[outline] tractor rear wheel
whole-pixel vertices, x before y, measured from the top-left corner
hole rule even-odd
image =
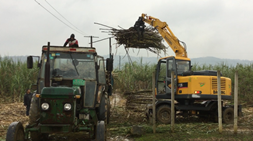
[[[104,128],[105,128],[104,131],[105,132],[104,136],[105,140],[104,138],[105,141],[107,137],[107,125],[109,124],[110,116],[110,102],[109,97],[107,93],[105,93],[105,113]]]
[[[8,128],[6,136],[6,141],[24,141],[25,139],[24,129],[22,124],[19,122],[13,122],[13,124],[12,122]]]
[[[39,109],[40,111],[39,106],[39,99],[35,96],[37,95],[33,94],[31,102],[31,105],[29,113],[29,125],[32,125],[37,124],[37,119],[39,118],[40,114]]]
[[[98,121],[97,124],[95,133],[96,135],[95,134],[96,138],[95,140],[98,141],[106,141],[106,131],[104,130],[106,130],[104,121]]]
[[[108,125],[107,121],[109,121],[109,117],[110,117],[109,113],[110,108],[108,94],[106,93],[105,92],[101,98],[99,109],[100,111],[99,117],[100,117],[98,122],[97,123],[96,127],[94,127],[95,131],[94,130],[95,134],[95,140],[98,141],[105,141],[107,138],[107,123]]]
[[[165,124],[169,124],[171,121],[171,108],[167,105],[161,105],[163,106],[159,106],[157,112],[157,120],[161,123]]]
[[[106,120],[107,120],[107,124],[109,124],[110,120],[110,107],[111,109],[110,100],[108,95],[107,93],[106,98],[107,104],[106,102],[107,108],[106,109],[107,113]]]

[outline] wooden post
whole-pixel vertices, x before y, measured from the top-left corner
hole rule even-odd
[[[152,80],[152,84],[153,98],[153,103],[152,101],[153,107],[153,112],[152,116],[153,120],[153,133],[156,133],[156,111],[155,98],[156,100],[155,93],[155,72],[153,72]]]
[[[235,78],[234,83],[234,134],[237,134],[237,130],[238,126],[237,128],[238,116],[238,71],[235,72],[235,76],[234,80]]]
[[[174,71],[172,71],[171,74],[171,131],[174,132],[174,127],[175,119],[175,115],[174,102],[175,98],[174,95],[175,97],[174,90]]]
[[[219,133],[222,133],[222,112],[221,97],[221,85],[220,76],[220,72],[218,69],[217,74],[217,81],[218,95],[218,119],[219,129]]]

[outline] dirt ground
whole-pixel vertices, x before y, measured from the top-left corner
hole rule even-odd
[[[111,114],[110,123],[108,126],[108,135],[107,140],[112,141],[130,141],[135,140],[135,137],[131,136],[130,129],[132,125],[142,125],[144,124],[148,126],[148,123],[144,113],[140,113],[131,111],[126,109],[126,99],[122,95],[118,94],[114,94],[110,99],[111,109]],[[23,106],[23,103],[17,103],[3,104],[3,102],[0,106],[0,140],[5,140],[5,137],[7,129],[10,124],[15,121],[19,121],[25,125],[28,123],[28,118],[25,114],[25,106]],[[248,133],[253,134],[253,107],[244,107],[243,112],[244,116],[239,119],[238,126],[238,133]],[[49,141],[65,140],[66,141],[77,141],[87,139],[87,134],[79,133],[75,134],[71,134],[57,135],[51,135]],[[177,119],[176,123],[186,123],[195,121],[200,122],[204,122],[194,118],[188,119],[178,118]],[[228,125],[224,127],[224,132],[233,132],[233,125]],[[152,125],[146,130],[150,129],[150,131],[146,133],[151,134],[152,132]],[[162,127],[164,125],[158,125],[158,127]],[[184,126],[188,128],[188,125]]]
[[[6,134],[8,127],[12,122],[17,121],[21,122],[24,126],[28,124],[28,116],[25,115],[26,109],[26,107],[22,104],[24,103],[0,103],[0,141],[5,139]],[[126,100],[121,98],[122,97],[118,95],[118,96],[114,94],[110,99],[111,103],[111,124],[112,124],[116,122],[120,123],[125,121],[121,118],[119,117],[124,117],[125,113],[124,114]],[[64,134],[50,135],[49,140],[50,141],[56,141],[60,140],[71,141],[77,141],[85,139],[90,140],[87,138],[88,134],[84,133],[71,133],[69,134]],[[116,141],[120,140],[124,141],[128,141],[132,140],[125,137],[115,135],[111,135],[110,133],[111,129],[113,131],[114,129],[109,127],[108,130],[108,135],[107,140],[112,141]],[[129,115],[130,117],[130,113],[126,113]]]
[[[19,121],[25,125],[28,123],[28,116],[25,115],[26,108],[23,103],[12,103],[8,104],[0,104],[0,137],[4,137],[6,133],[6,131],[8,127],[11,123],[15,121]]]

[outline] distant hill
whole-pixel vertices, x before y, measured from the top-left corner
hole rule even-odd
[[[191,60],[193,65],[204,65],[202,64],[210,65],[222,64],[220,63],[225,64],[229,66],[236,66],[237,63],[246,65],[249,64],[253,64],[253,61],[248,60],[230,59],[224,59],[213,57],[201,57],[199,58],[192,58]],[[155,57],[136,57],[130,56],[132,62],[138,62],[138,63],[142,60],[143,63],[154,64],[156,64],[159,58]],[[117,68],[120,64],[121,66],[124,64],[130,62],[130,61],[127,56],[114,56],[114,68]],[[27,58],[27,56],[8,56],[8,58],[12,58],[16,63],[18,61],[25,62]],[[108,56],[104,56],[104,58],[108,58]]]
[[[246,60],[232,59],[224,59],[213,57],[201,57],[199,58],[193,58],[191,59],[192,63],[192,65],[210,65],[225,64],[229,66],[235,66],[239,63],[240,64],[246,65],[249,64],[253,64],[253,61]],[[143,63],[156,64],[159,59],[160,58],[154,57],[131,57],[132,62],[137,61],[135,62],[140,62],[141,58]],[[126,55],[123,59],[123,56],[115,56],[114,59],[114,66],[115,68],[119,66],[120,63],[121,65],[129,61],[128,57]],[[108,56],[103,56],[106,57]]]
[[[199,58],[194,58],[190,60],[192,60],[192,64],[196,64],[201,65],[205,64],[209,65],[209,64],[213,65],[218,64],[222,64],[220,63],[225,64],[231,66],[235,66],[239,63],[240,64],[244,64],[244,65],[248,64],[252,64],[253,62],[253,61],[246,60],[232,59],[222,59],[214,57],[201,57]]]

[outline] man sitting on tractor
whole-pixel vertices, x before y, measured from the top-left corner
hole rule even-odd
[[[68,43],[69,45],[69,47],[79,47],[78,42],[75,38],[75,35],[73,34],[71,34],[70,38],[68,38],[64,44],[64,46],[65,48]]]

